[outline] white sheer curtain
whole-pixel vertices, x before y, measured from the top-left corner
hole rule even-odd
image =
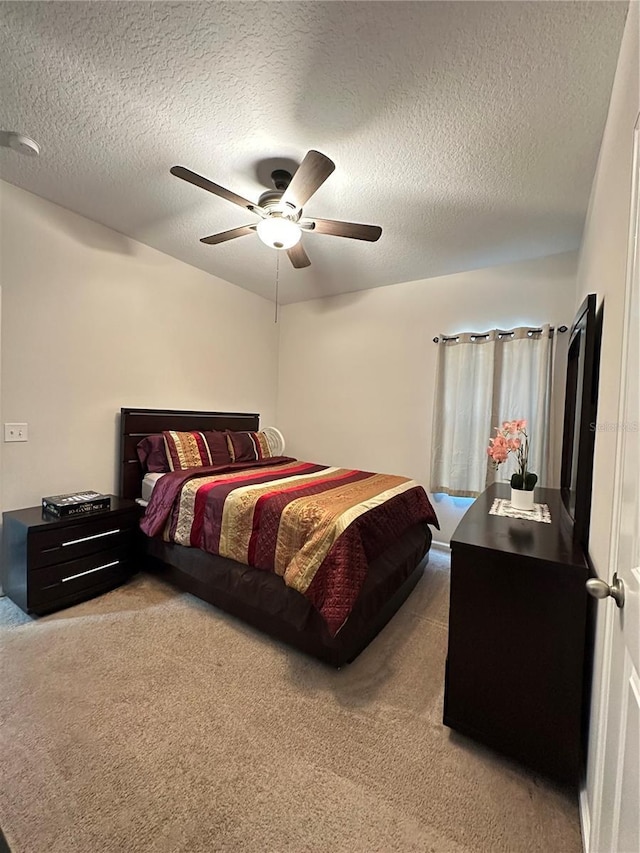
[[[550,467],[553,363],[555,352],[555,338],[548,324],[537,330],[525,327],[507,331],[493,330],[486,333],[469,333],[439,338],[436,392],[434,407],[431,462],[431,492],[458,496],[478,496],[494,479],[509,480],[516,461],[509,460],[495,473],[486,454],[489,439],[504,420],[527,419],[530,440],[529,469],[538,475],[540,485],[547,485]]]

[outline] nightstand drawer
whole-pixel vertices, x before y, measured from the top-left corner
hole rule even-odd
[[[131,552],[129,545],[125,545],[109,549],[88,556],[58,564],[30,572],[28,596],[29,608],[60,598],[69,596],[79,591],[107,582],[111,579],[120,579],[129,572]]]
[[[124,515],[114,518],[111,514],[89,523],[85,518],[82,524],[76,524],[30,533],[28,543],[28,556],[30,569],[37,569],[62,562],[66,562],[123,545],[131,546],[136,532],[135,519],[128,515]]]

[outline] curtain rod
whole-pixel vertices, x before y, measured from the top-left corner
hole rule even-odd
[[[441,341],[445,342],[458,339],[459,335],[452,335],[450,336],[443,336]],[[529,334],[541,333],[543,331],[541,328],[529,329]],[[557,330],[558,332],[563,333],[567,331],[568,327],[565,325],[561,325]],[[504,331],[502,332],[498,332],[498,336],[512,334],[512,332]],[[487,337],[489,333],[479,334],[473,336],[480,338]],[[433,338],[433,343],[439,343],[441,339],[437,336]],[[554,332],[556,328],[551,327],[549,331]]]

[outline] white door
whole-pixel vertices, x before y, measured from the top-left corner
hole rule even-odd
[[[632,205],[623,345],[618,445],[616,459],[611,558],[609,584],[615,571],[624,585],[625,605],[619,609],[610,597],[597,604],[607,611],[600,614],[605,620],[605,642],[611,645],[604,651],[610,667],[607,680],[605,672],[605,704],[599,741],[601,789],[595,801],[592,853],[638,853],[640,848],[640,484],[640,136],[640,116],[635,129]]]

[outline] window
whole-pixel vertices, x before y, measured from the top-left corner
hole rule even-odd
[[[555,336],[548,324],[539,329],[519,328],[508,331],[493,330],[486,333],[465,333],[438,339],[438,361],[433,423],[431,463],[431,492],[458,496],[475,497],[497,478],[486,452],[489,440],[503,421],[525,418],[529,423],[530,449],[530,469],[538,475],[540,485],[548,485],[552,388]],[[509,479],[515,463],[511,459],[500,468],[499,479]]]

